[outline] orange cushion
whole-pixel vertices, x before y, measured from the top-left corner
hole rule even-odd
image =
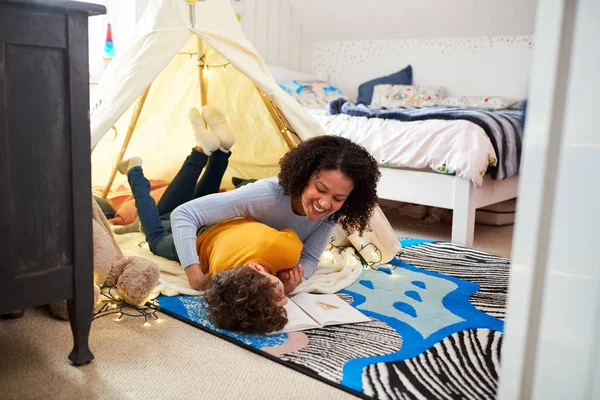
[[[128,196],[122,203],[118,209],[114,217],[111,221],[116,225],[126,225],[134,222],[138,215],[133,196]],[[168,186],[164,186],[157,189],[151,190],[150,193],[151,196],[155,201],[157,203],[166,190]]]
[[[115,217],[110,221],[116,225],[125,225],[134,221],[137,217],[137,212],[131,190],[128,186],[122,184],[111,190],[106,197],[109,202],[116,211]],[[157,203],[169,184],[169,182],[165,180],[153,180],[149,180],[151,187],[151,195]],[[101,196],[104,189],[104,186],[94,186],[92,189],[92,193],[97,196]]]
[[[115,189],[111,190],[108,194],[106,198],[116,211],[115,217],[110,221],[115,225],[126,225],[134,222],[138,215],[133,196],[129,187],[124,185],[120,185]],[[151,189],[150,194],[157,204],[158,202],[166,190],[170,182],[163,180],[150,180]],[[101,196],[104,187],[96,186],[92,188],[92,192],[94,195]],[[219,192],[226,191],[221,188]]]

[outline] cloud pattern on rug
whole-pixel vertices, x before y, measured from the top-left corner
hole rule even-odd
[[[444,299],[451,293],[460,287],[457,283],[436,276],[424,274],[420,271],[413,271],[406,269],[397,269],[397,273],[387,274],[379,272],[364,274],[362,279],[347,290],[357,299],[355,306],[360,306],[360,310],[367,310],[371,313],[399,320],[411,325],[415,329],[425,338],[446,327],[464,321],[463,319],[444,306]]]

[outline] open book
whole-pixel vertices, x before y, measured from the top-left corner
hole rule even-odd
[[[288,332],[305,330],[317,328],[329,325],[338,325],[370,321],[370,318],[366,316],[343,300],[335,294],[317,294],[301,293],[290,298],[285,307],[288,317],[288,322],[281,332]]]

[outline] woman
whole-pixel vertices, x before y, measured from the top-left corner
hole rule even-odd
[[[211,194],[188,202],[176,208],[170,216],[176,253],[192,287],[206,286],[207,278],[200,265],[196,248],[197,233],[206,227],[219,222],[239,217],[243,217],[257,221],[277,230],[290,229],[296,233],[304,246],[298,263],[303,266],[290,271],[279,271],[277,275],[283,283],[287,294],[296,288],[304,276],[308,279],[314,272],[321,254],[331,238],[335,223],[339,222],[345,230],[363,232],[367,229],[369,219],[377,200],[376,189],[380,174],[376,161],[365,149],[345,138],[334,136],[320,136],[306,141],[288,152],[280,161],[281,170],[278,177],[263,179],[229,192]]]

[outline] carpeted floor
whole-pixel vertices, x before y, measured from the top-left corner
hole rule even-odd
[[[129,317],[117,323],[109,317],[98,319],[93,324],[90,339],[90,346],[96,358],[92,363],[81,367],[71,366],[66,358],[72,347],[69,323],[52,319],[43,309],[27,310],[23,318],[10,321],[0,321],[0,398],[5,399],[180,399],[192,398],[199,399],[267,399],[276,397],[294,399],[347,399],[353,396],[296,372],[174,319],[164,316],[163,324],[143,327],[141,321]]]
[[[142,321],[131,318],[116,323],[109,316],[93,322],[89,345],[97,358],[90,364],[82,367],[72,367],[66,358],[72,346],[69,324],[52,318],[42,309],[27,310],[23,318],[10,321],[0,321],[0,391],[3,399],[33,399],[44,398],[77,399],[131,399],[232,398],[259,399],[276,397],[294,399],[345,399],[353,396],[169,317],[165,316],[162,324],[143,328]],[[475,247],[500,256],[509,256],[513,227],[478,227],[476,231]],[[449,239],[449,228],[444,226],[410,226],[411,219],[389,217],[398,235],[437,239]]]
[[[399,215],[394,212],[389,212],[387,208],[383,208],[387,217],[399,238],[403,237],[418,238],[445,241],[451,241],[451,236],[452,226],[448,224],[429,224],[421,220]],[[473,247],[482,251],[504,258],[510,258],[514,225],[500,226],[493,226],[476,224],[475,231],[474,243]],[[394,204],[389,202],[385,204]]]

